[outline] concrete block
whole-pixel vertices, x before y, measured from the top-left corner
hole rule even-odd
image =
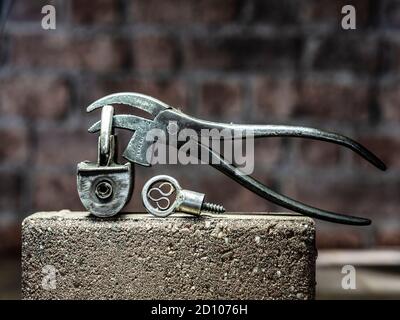
[[[315,226],[313,220],[304,216],[283,214],[240,214],[206,215],[200,218],[184,215],[172,215],[167,218],[156,218],[148,214],[125,214],[112,219],[100,219],[83,212],[72,212],[64,210],[59,212],[43,212],[34,214],[25,219],[22,226],[22,295],[24,299],[307,299],[313,299],[315,294]]]

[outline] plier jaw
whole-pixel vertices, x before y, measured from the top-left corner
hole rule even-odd
[[[245,132],[250,132],[252,137],[256,138],[273,137],[298,137],[319,140],[334,143],[347,147],[381,170],[386,170],[385,164],[374,154],[356,141],[342,135],[313,128],[305,127],[278,125],[249,125],[213,122],[192,117],[156,99],[142,94],[125,92],[113,94],[102,98],[91,104],[86,110],[90,112],[105,105],[122,104],[137,108],[155,117],[151,120],[128,114],[114,115],[113,127],[135,131],[122,156],[131,162],[150,167],[152,163],[149,157],[149,150],[155,142],[147,137],[153,129],[162,130],[167,138],[170,123],[175,123],[178,129],[191,129],[199,136],[204,129],[228,130],[232,137],[246,138]],[[315,218],[332,222],[353,225],[369,225],[371,220],[327,211],[310,206],[275,192],[249,175],[246,175],[233,165],[227,162],[223,157],[207,146],[203,145],[198,138],[198,148],[209,155],[209,164],[243,186],[261,197],[288,209]],[[97,132],[100,128],[100,121],[89,128],[89,132]],[[164,142],[168,145],[168,139]]]

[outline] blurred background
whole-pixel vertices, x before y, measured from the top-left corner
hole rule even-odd
[[[20,227],[23,217],[38,211],[67,209],[83,210],[76,191],[76,164],[83,160],[96,160],[97,136],[87,133],[88,126],[101,117],[99,113],[85,114],[86,105],[103,96],[118,91],[133,91],[151,95],[192,115],[206,119],[230,122],[305,125],[341,133],[358,140],[382,158],[389,168],[387,172],[380,172],[348,150],[331,144],[307,140],[272,138],[256,142],[255,176],[276,190],[309,204],[326,209],[371,218],[374,224],[367,227],[353,227],[317,222],[317,245],[320,252],[317,274],[317,298],[366,297],[400,298],[400,211],[400,1],[392,0],[337,1],[333,0],[144,0],[40,1],[17,0],[0,2],[3,25],[0,54],[0,298],[18,298],[20,287]],[[209,201],[222,203],[230,211],[284,211],[244,189],[209,166],[159,166],[151,168],[136,167],[135,194],[127,210],[143,210],[138,194],[146,180],[156,174],[170,174],[189,189],[207,193]],[[359,284],[357,290],[340,289],[341,267],[348,263],[359,266],[357,277]],[[56,30],[44,30],[41,25],[43,5],[52,4],[56,10]],[[349,4],[356,8],[356,30],[342,30],[342,7]]]

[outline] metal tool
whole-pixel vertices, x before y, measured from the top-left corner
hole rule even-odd
[[[109,217],[118,213],[131,198],[133,187],[133,172],[131,168],[131,163],[120,165],[116,163],[116,150],[117,138],[113,131],[113,118],[114,108],[108,104],[102,108],[101,125],[101,132],[98,141],[98,159],[97,163],[86,161],[79,163],[77,167],[77,183],[79,196],[86,209],[96,216],[101,217]]]
[[[202,211],[214,213],[222,213],[226,211],[223,206],[203,201],[205,198],[205,194],[189,190],[182,189],[177,180],[170,176],[166,175],[158,175],[148,180],[142,190],[142,200],[145,207],[152,215],[159,217],[165,217],[174,212],[188,213],[194,215],[200,215]]]
[[[276,125],[249,125],[212,122],[194,118],[154,98],[141,94],[128,92],[108,95],[94,102],[87,109],[88,113],[109,104],[122,104],[137,108],[150,114],[154,119],[148,119],[128,114],[114,115],[113,126],[134,131],[132,137],[123,153],[124,157],[131,162],[146,166],[151,165],[146,156],[147,151],[155,141],[146,139],[147,133],[153,129],[161,130],[167,134],[170,123],[175,123],[178,129],[190,128],[200,135],[202,129],[229,130],[235,138],[235,131],[246,132],[251,132],[255,138],[268,137],[299,137],[320,140],[335,143],[349,148],[381,170],[385,170],[386,166],[377,156],[355,141],[338,134],[307,127]],[[371,223],[370,219],[345,215],[315,208],[280,194],[270,189],[252,177],[244,174],[236,167],[226,161],[223,157],[207,146],[203,145],[200,140],[196,140],[198,147],[209,155],[209,164],[251,191],[264,198],[290,210],[315,218],[332,222],[355,225],[367,225]],[[88,132],[95,132],[101,129],[100,120],[90,128]],[[178,141],[178,148],[185,143]],[[238,135],[241,139],[247,136]],[[165,143],[169,143],[168,139]]]

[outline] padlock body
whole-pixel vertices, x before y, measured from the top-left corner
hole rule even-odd
[[[128,203],[131,197],[133,189],[133,176],[134,174],[130,162],[123,165],[115,164],[108,166],[100,166],[95,163],[85,161],[78,164],[77,169],[77,186],[80,199],[85,208],[94,215],[98,217],[111,217],[121,211],[124,206]]]

